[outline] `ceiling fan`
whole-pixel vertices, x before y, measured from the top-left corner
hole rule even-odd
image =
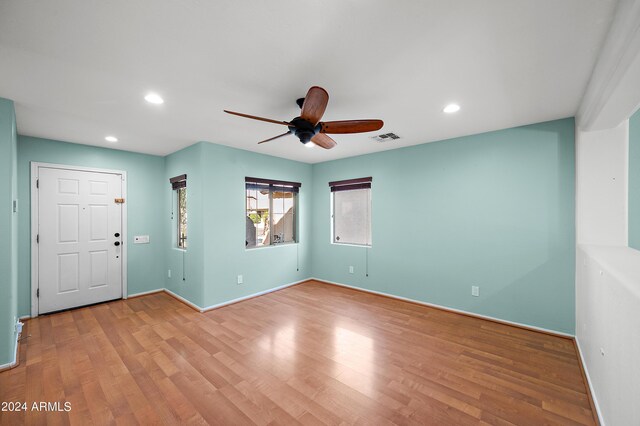
[[[380,130],[384,124],[382,120],[372,119],[320,122],[328,103],[329,96],[326,90],[315,85],[309,89],[305,98],[301,98],[296,101],[301,110],[300,116],[296,117],[289,121],[281,121],[225,110],[223,112],[243,117],[288,126],[289,130],[283,134],[258,142],[258,144],[268,142],[292,134],[299,138],[300,142],[306,145],[311,142],[326,149],[330,149],[336,146],[336,142],[326,134],[336,134],[359,133]]]

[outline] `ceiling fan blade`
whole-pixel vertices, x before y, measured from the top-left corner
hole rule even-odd
[[[374,131],[381,129],[385,123],[381,120],[373,119],[366,119],[364,120],[354,120],[321,122],[321,133],[335,134],[358,133]]]
[[[315,126],[321,119],[327,107],[329,96],[326,90],[318,86],[312,86],[309,90],[304,100],[300,117],[305,120],[311,123]]]
[[[226,113],[243,117],[262,121],[271,123],[284,125],[291,126],[291,123],[284,121],[279,121],[261,117],[231,111],[227,110],[224,110]]]
[[[267,142],[283,137],[292,133],[293,132],[289,131],[287,132],[274,137],[258,142],[258,144],[261,144]]]
[[[326,149],[330,149],[336,146],[337,145],[335,141],[330,137],[325,134],[321,133],[318,133],[310,139],[315,144],[321,147]]]

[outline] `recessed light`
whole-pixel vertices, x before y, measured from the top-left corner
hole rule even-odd
[[[164,101],[162,97],[156,93],[148,93],[145,97],[144,99],[148,102],[154,104],[162,104],[165,102]]]
[[[316,144],[314,142],[310,141],[306,143],[305,142],[305,147],[310,148],[312,148],[316,146]]]
[[[107,136],[106,135],[105,140],[112,143],[118,142],[118,138],[117,138],[114,136]]]
[[[460,106],[457,104],[452,104],[454,103],[447,105],[443,110],[443,112],[448,113],[454,113],[460,110]]]

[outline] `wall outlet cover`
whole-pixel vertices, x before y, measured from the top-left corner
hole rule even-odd
[[[477,297],[479,296],[479,286],[472,286],[472,296]]]
[[[150,241],[149,235],[140,235],[134,237],[134,244],[148,244]]]
[[[238,275],[237,278],[237,284],[243,284],[243,275]]]

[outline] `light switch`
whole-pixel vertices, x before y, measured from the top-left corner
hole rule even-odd
[[[134,244],[148,244],[150,240],[149,235],[142,235],[140,236],[135,236],[134,239]]]

